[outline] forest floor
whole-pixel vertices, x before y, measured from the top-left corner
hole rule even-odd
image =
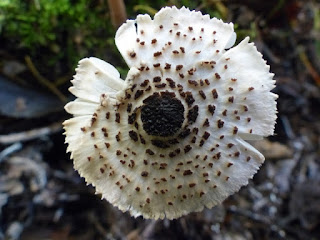
[[[55,240],[150,239],[208,239],[223,240],[290,239],[313,240],[320,239],[320,68],[320,4],[316,1],[293,0],[281,1],[196,1],[189,6],[224,18],[237,24],[238,40],[249,34],[275,74],[277,85],[273,91],[279,95],[278,104],[278,116],[275,135],[254,145],[265,155],[266,161],[250,183],[218,206],[171,221],[167,220],[161,221],[134,219],[127,213],[123,213],[96,194],[92,186],[86,186],[84,181],[73,168],[70,156],[66,151],[61,123],[69,117],[63,109],[66,99],[70,99],[71,95],[67,91],[76,61],[63,49],[59,49],[55,43],[50,41],[50,47],[41,44],[38,49],[31,49],[25,38],[23,47],[18,39],[13,39],[4,24],[3,31],[0,35],[0,219],[0,239],[34,240],[41,239]],[[148,1],[130,1],[129,17],[134,18],[136,14],[142,11],[151,13],[153,9],[158,9],[166,4],[181,3],[181,1]],[[90,44],[81,45],[87,33],[83,31],[71,36],[77,39],[77,57],[95,53],[83,50]],[[103,59],[118,64],[120,71],[125,72],[126,67],[114,50],[104,50]],[[109,38],[113,38],[115,30],[107,32]],[[96,10],[103,11],[99,7],[100,1],[96,1]],[[205,5],[204,2],[215,2],[211,5]],[[146,6],[142,7],[138,3],[143,2]],[[218,10],[210,12],[215,6]],[[52,58],[58,51],[57,58]],[[105,46],[100,44],[102,50]]]

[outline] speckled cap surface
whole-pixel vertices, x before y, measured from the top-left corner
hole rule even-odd
[[[96,192],[122,211],[129,211],[132,216],[156,219],[174,219],[195,211],[201,211],[204,207],[211,208],[248,183],[264,161],[263,155],[250,145],[245,140],[258,140],[273,134],[276,117],[276,94],[270,92],[276,85],[268,66],[254,45],[246,38],[233,48],[236,38],[233,25],[186,8],[167,7],[160,10],[153,19],[148,15],[138,15],[136,20],[129,20],[118,29],[115,40],[117,47],[130,68],[126,80],[122,80],[117,70],[111,65],[97,58],[86,58],[80,61],[70,91],[78,98],[64,107],[74,117],[64,122],[65,133],[69,151],[74,162],[74,167],[85,180],[96,188]]]

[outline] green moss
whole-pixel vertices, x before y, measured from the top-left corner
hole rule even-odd
[[[109,20],[109,15],[106,3],[102,4],[101,1],[94,1],[80,0],[76,1],[68,0],[35,0],[31,1],[21,0],[2,1],[0,7],[0,24],[1,28],[0,37],[9,41],[15,45],[15,50],[20,49],[25,50],[34,59],[39,59],[48,67],[53,65],[58,61],[64,61],[70,68],[82,57],[90,55],[92,52],[104,49],[113,48],[113,42],[105,40],[114,36],[114,31]],[[44,54],[46,55],[46,60],[42,59]]]

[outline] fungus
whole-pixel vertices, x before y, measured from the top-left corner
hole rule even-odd
[[[253,43],[247,38],[234,47],[236,36],[232,23],[227,24],[219,20],[186,8],[166,7],[157,12],[152,21],[149,15],[138,15],[136,20],[129,20],[118,29],[115,39],[117,47],[130,68],[124,82],[117,71],[112,65],[94,57],[86,58],[80,61],[69,91],[78,98],[64,107],[74,117],[64,122],[66,140],[75,168],[88,184],[92,184],[101,196],[122,211],[129,211],[132,216],[156,219],[174,219],[195,211],[201,211],[204,207],[211,208],[216,205],[248,183],[264,161],[264,156],[245,140],[258,140],[273,134],[276,117],[276,94],[270,92],[275,86],[274,76]]]

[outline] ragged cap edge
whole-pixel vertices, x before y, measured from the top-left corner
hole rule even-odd
[[[228,196],[239,190],[244,185],[248,184],[248,179],[253,177],[265,159],[259,152],[250,145],[241,139],[237,139],[240,146],[250,151],[256,162],[249,162],[240,166],[241,169],[232,181],[232,185],[223,185],[215,191],[210,192],[207,197],[203,198],[204,200],[197,199],[195,203],[190,202],[190,207],[185,209],[177,207],[173,208],[168,212],[166,207],[162,212],[158,211],[153,211],[140,210],[131,204],[128,204],[128,200],[118,191],[112,190],[104,183],[97,181],[96,174],[88,174],[87,169],[81,161],[74,162],[74,166],[78,171],[81,176],[85,178],[87,184],[91,184],[96,187],[97,193],[101,193],[103,197],[123,211],[129,211],[135,217],[142,216],[145,218],[163,219],[164,218],[173,219],[194,211],[201,211],[205,206],[209,208],[223,201]],[[86,124],[90,122],[90,118],[85,116],[81,119],[80,115],[87,114],[89,115],[93,108],[84,111],[80,108],[82,103],[84,108],[84,104],[85,100],[80,99],[66,106],[66,110],[74,114],[78,114],[79,116],[71,119],[64,122],[66,133],[68,132],[66,140],[69,144],[68,151],[72,152],[72,158],[80,158],[86,150],[85,149],[79,150],[81,144],[81,148],[85,148],[86,146],[87,139],[77,139],[76,136],[80,131],[80,126],[77,122],[79,120]],[[111,98],[107,98],[111,101],[115,99],[115,95],[117,99],[121,99],[121,88],[122,90],[133,84],[129,81],[139,75],[139,69],[132,67],[124,84],[120,84],[119,90],[115,94],[114,87],[110,94]],[[263,64],[262,64],[269,74],[267,79],[268,88],[272,89],[275,85],[270,84],[273,74],[269,73],[269,66],[265,67],[265,61],[262,60]],[[269,90],[265,87],[265,93],[273,97],[273,102],[277,96],[269,92]],[[244,39],[242,47],[253,46],[253,44],[248,44],[248,39]],[[269,132],[263,132],[264,122],[261,127],[261,135],[267,135]],[[261,137],[260,135],[251,134],[252,138]],[[258,53],[255,58],[262,59],[261,54]],[[95,60],[91,62],[97,63],[96,65],[101,66],[99,61]],[[252,47],[253,51],[257,52],[256,48]],[[247,136],[239,134],[238,136],[246,137]],[[99,89],[99,83],[95,85]],[[97,102],[89,102],[94,105]],[[148,17],[140,17],[143,18],[148,19]],[[99,96],[100,92],[96,91]],[[260,59],[257,63],[261,63]],[[132,199],[133,202],[136,198]],[[81,77],[82,78],[78,80],[85,79]],[[91,107],[90,103],[88,106]]]
[[[97,58],[92,57],[90,58],[86,58],[79,61],[79,65],[76,69],[76,73],[72,81],[73,86],[69,88],[69,91],[77,97],[81,99],[97,103],[99,103],[101,94],[107,94],[112,98],[116,92],[124,88],[124,81],[119,77],[120,75],[118,71],[111,65]]]
[[[219,35],[217,43],[220,47],[221,50],[232,48],[236,40],[236,34],[234,31],[233,23],[225,23],[221,20],[216,18],[212,18],[208,15],[204,15],[200,12],[183,7],[179,10],[175,6],[171,7],[165,7],[155,14],[153,21],[148,14],[138,15],[136,20],[127,20],[127,22],[120,26],[116,33],[115,40],[116,45],[129,67],[135,66],[137,67],[141,64],[131,60],[127,53],[133,53],[137,52],[136,45],[136,40],[140,34],[138,31],[142,26],[155,32],[154,37],[161,38],[161,34],[156,30],[159,26],[170,27],[173,23],[173,19],[181,24],[188,26],[188,23],[192,25],[201,23],[204,27],[213,26],[216,28]],[[164,41],[168,39],[163,39]]]
[[[261,139],[265,136],[273,135],[274,133],[275,125],[277,117],[277,104],[275,100],[278,98],[278,95],[269,91],[275,88],[275,80],[273,80],[274,74],[270,72],[270,67],[263,58],[262,54],[257,49],[254,43],[249,43],[249,37],[244,38],[238,45],[227,51],[222,57],[225,58],[230,58],[238,63],[236,68],[243,69],[243,76],[249,76],[247,77],[243,77],[243,84],[238,87],[243,87],[242,92],[248,92],[247,86],[251,86],[255,89],[252,91],[257,91],[260,95],[252,95],[256,97],[250,100],[256,103],[256,111],[252,111],[256,114],[251,118],[256,119],[257,123],[254,128],[254,134],[240,133],[244,140],[257,140]],[[253,72],[248,71],[248,66],[253,66],[252,70]]]

